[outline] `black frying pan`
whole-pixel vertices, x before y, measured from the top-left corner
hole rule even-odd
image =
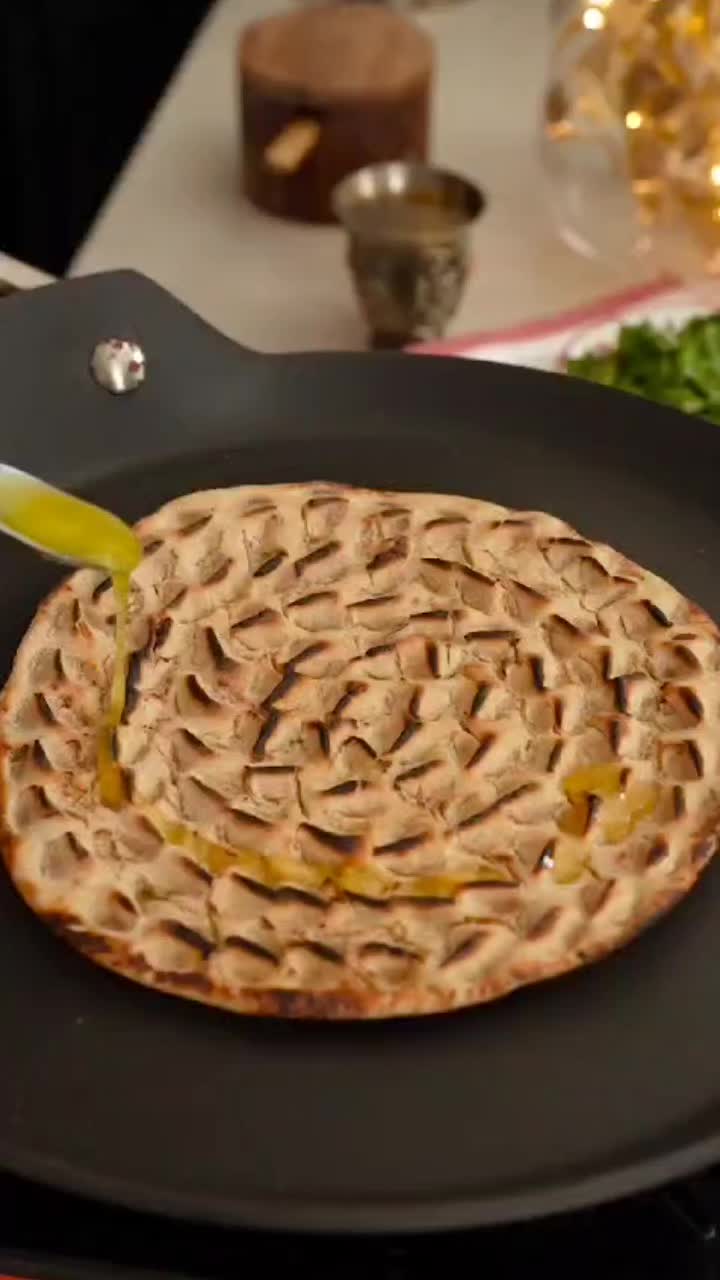
[[[686,902],[629,948],[597,966],[475,1010],[417,1021],[347,1026],[255,1022],[153,994],[95,968],[48,934],[0,878],[0,1165],[54,1185],[166,1213],[222,1222],[328,1230],[420,1229],[497,1221],[566,1209],[679,1176],[720,1156],[720,865],[715,864]],[[720,617],[720,428],[572,380],[499,366],[388,355],[259,356],[236,348],[142,276],[119,273],[56,286],[0,302],[1,458],[83,492],[134,519],[176,494],[210,485],[317,478],[479,495],[514,506],[546,508],[630,553]],[[0,543],[0,662],[6,670],[22,631],[58,572],[23,547]],[[97,388],[88,375],[88,352],[100,336],[134,336],[148,352],[148,380],[140,392],[115,399]]]

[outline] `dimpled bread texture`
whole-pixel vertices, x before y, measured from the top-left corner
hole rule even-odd
[[[93,570],[78,571],[41,606],[21,646],[4,695],[1,719],[5,861],[17,888],[35,911],[92,960],[153,987],[249,1013],[330,1018],[426,1013],[486,1001],[517,987],[580,966],[619,946],[687,891],[715,850],[718,813],[718,630],[708,617],[664,582],[606,546],[587,541],[559,519],[459,497],[369,491],[318,483],[219,490],[178,498],[138,525],[146,556],[132,579],[128,700],[116,744],[132,799],[119,813],[100,804],[97,774],[97,735],[107,711],[114,656],[114,596],[109,581]],[[626,765],[629,780],[658,784],[657,807],[619,844],[606,841],[601,815],[591,815],[577,874],[561,877],[563,782],[581,767],[606,760]],[[203,853],[164,842],[153,814],[226,847],[284,861],[270,882],[227,859],[213,870]],[[349,867],[356,879],[337,883]]]

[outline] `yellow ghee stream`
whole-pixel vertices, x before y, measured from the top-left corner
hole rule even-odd
[[[230,868],[234,868],[264,884],[263,859],[259,854],[249,850],[232,850],[207,839],[180,822],[167,820],[153,809],[144,810],[144,815],[166,843],[189,853],[213,875],[220,875]]]
[[[22,538],[55,556],[102,568],[111,573],[130,574],[142,559],[142,547],[134,531],[117,516],[79,498],[33,480],[11,474],[0,478],[0,521]]]
[[[363,863],[335,864],[310,864],[277,855],[265,855],[249,849],[229,848],[206,838],[182,823],[167,819],[150,806],[141,812],[166,843],[186,852],[215,877],[231,869],[269,889],[292,888],[303,890],[318,891],[329,884],[344,892],[381,902],[395,896],[417,899],[441,898],[449,901],[464,887],[485,882],[514,884],[511,874],[505,869],[488,869],[465,875],[399,877]]]
[[[11,531],[54,556],[103,569],[112,575],[116,604],[114,667],[107,715],[100,729],[98,744],[98,774],[100,797],[105,805],[117,809],[126,802],[126,792],[122,771],[115,760],[114,735],[124,712],[128,659],[128,612],[131,574],[142,558],[142,546],[135,532],[117,516],[81,499],[25,476],[12,473],[0,475],[0,521]]]
[[[115,654],[109,706],[105,721],[101,728],[98,746],[98,776],[101,801],[110,808],[120,809],[127,799],[124,775],[115,757],[115,733],[122,720],[126,702],[129,653],[128,644],[128,618],[130,583],[130,573],[126,571],[115,571],[112,576],[116,605],[115,630]]]

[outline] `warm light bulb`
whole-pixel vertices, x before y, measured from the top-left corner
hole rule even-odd
[[[710,180],[713,185],[720,187],[720,163],[714,163],[710,169]]]
[[[643,116],[638,110],[631,110],[626,113],[625,120],[626,127],[630,130],[637,130],[643,125]]]
[[[605,16],[601,9],[594,3],[584,11],[582,19],[584,27],[589,30],[596,31],[603,29],[606,22]]]

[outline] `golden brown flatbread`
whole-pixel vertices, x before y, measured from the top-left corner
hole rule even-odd
[[[129,697],[116,745],[131,799],[118,813],[100,804],[96,752],[114,668],[113,592],[96,570],[78,571],[41,606],[19,650],[0,710],[5,863],[32,910],[96,962],[153,987],[247,1013],[332,1018],[425,1013],[474,1004],[589,962],[620,946],[688,890],[716,848],[720,800],[717,721],[720,698],[720,649],[718,627],[667,583],[542,512],[517,512],[469,498],[370,491],[319,483],[219,490],[180,497],[138,525],[147,554],[132,580]]]

